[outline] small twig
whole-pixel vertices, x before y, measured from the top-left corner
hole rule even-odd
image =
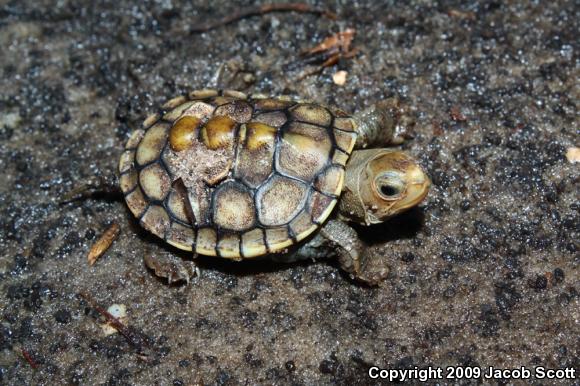
[[[304,3],[282,3],[280,4],[266,4],[247,8],[237,12],[235,12],[217,21],[210,22],[190,28],[190,33],[199,33],[206,32],[219,27],[224,26],[248,17],[262,15],[274,12],[287,12],[310,13],[324,16],[335,21],[337,19],[337,15],[327,10],[316,8]]]
[[[87,293],[82,292],[78,294],[85,300],[100,314],[105,317],[108,323],[127,339],[128,343],[140,354],[144,354],[144,348],[152,349],[149,343],[149,337],[130,327],[124,325],[121,321],[106,310],[99,306]]]
[[[300,81],[301,81],[311,76],[321,74],[324,69],[324,67],[323,66],[319,66],[309,71],[307,71],[302,74],[295,80]]]
[[[34,360],[28,351],[27,351],[23,348],[22,347],[21,351],[24,358],[30,365],[33,369],[35,369],[39,366],[38,365]]]
[[[300,54],[303,56],[310,56],[316,54],[327,52],[332,54],[336,52],[347,53],[350,51],[350,46],[356,32],[355,28],[347,28],[346,30],[336,33],[326,38],[320,43],[314,47],[304,51]]]
[[[342,59],[350,59],[359,53],[359,48],[350,48],[356,31],[354,28],[348,28],[345,30],[334,34],[326,38],[320,43],[309,49],[302,51],[300,55],[305,59],[305,63],[309,64],[314,63],[320,63],[319,67],[303,74],[296,80],[300,81],[308,77],[322,72],[324,68],[330,67],[335,65]]]

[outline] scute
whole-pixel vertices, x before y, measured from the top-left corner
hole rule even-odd
[[[181,249],[191,251],[195,242],[195,231],[190,227],[185,226],[176,222],[173,222],[168,232],[166,240],[169,244]]]
[[[342,166],[336,165],[331,165],[317,176],[314,183],[314,188],[320,192],[324,193],[328,195],[339,196],[341,192],[344,180],[344,174],[345,172]]]
[[[177,106],[168,112],[164,115],[163,114],[163,119],[167,121],[174,121],[178,119],[182,115],[184,111],[191,107],[195,102],[196,101],[188,101],[186,102],[181,104]]]
[[[142,125],[143,130],[144,129],[148,129],[160,119],[160,115],[159,113],[156,113],[152,114],[145,119]]]
[[[125,149],[134,151],[135,149],[139,144],[142,139],[145,132],[144,130],[140,129],[138,129],[133,132],[130,136],[126,144]]]
[[[277,166],[281,172],[308,182],[312,181],[321,170],[328,163],[332,147],[332,141],[326,129],[311,124],[296,122],[292,122],[286,131],[282,134],[279,152],[277,162]]]
[[[241,254],[244,257],[253,257],[263,255],[267,253],[267,249],[264,236],[264,231],[259,228],[255,228],[252,230],[247,232],[242,235]]]
[[[264,98],[262,99],[256,99],[255,103],[255,108],[258,110],[282,110],[286,108],[295,104],[294,102],[279,99],[269,98]]]
[[[195,90],[191,92],[190,91],[189,97],[192,99],[204,99],[213,97],[218,95],[218,91],[213,89],[201,89],[199,90]]]
[[[168,124],[159,123],[149,129],[148,129],[137,148],[136,155],[136,162],[140,165],[144,165],[154,161],[159,157],[167,141]]]
[[[233,120],[238,123],[246,123],[251,119],[253,110],[250,104],[243,100],[235,100],[222,106],[216,107],[215,116],[228,116]]]
[[[344,131],[351,132],[355,132],[355,124],[352,118],[348,117],[336,117],[334,120],[334,127],[337,129]]]
[[[218,243],[217,250],[218,254],[222,257],[237,260],[241,260],[240,253],[240,235],[233,233],[229,233],[221,236]]]
[[[220,185],[214,194],[213,220],[216,225],[221,228],[234,231],[243,231],[248,229],[254,224],[255,210],[252,194],[240,184],[235,182],[227,182]]]
[[[336,204],[336,199],[332,197],[323,194],[315,191],[310,196],[308,206],[310,209],[312,221],[317,224],[321,224],[328,216]]]
[[[170,221],[169,216],[163,207],[158,205],[150,205],[146,211],[141,218],[141,225],[147,229],[152,233],[161,238],[165,238],[165,234],[168,229],[170,225]]]
[[[279,176],[275,176],[258,190],[256,195],[257,199],[258,217],[260,223],[266,226],[276,226],[289,223],[304,206],[307,195],[308,189],[307,185],[299,181],[285,177]]]
[[[182,112],[182,116],[192,116],[201,119],[207,119],[212,116],[215,109],[213,105],[203,101],[196,101],[188,107]]]
[[[293,244],[305,239],[323,224],[337,203],[344,180],[344,169],[356,141],[355,122],[343,111],[307,102],[298,102],[289,97],[271,98],[254,95],[249,96],[234,90],[197,90],[170,100],[144,121],[143,128],[134,132],[128,140],[119,162],[120,185],[130,210],[140,221],[141,225],[170,244],[180,249],[237,260],[285,251]]]
[[[282,111],[273,111],[267,112],[257,114],[253,117],[253,121],[261,123],[271,127],[278,128],[282,126],[287,120],[286,114]]]
[[[165,169],[160,164],[156,163],[148,166],[139,172],[139,182],[145,194],[152,200],[160,201],[164,199],[168,193],[171,187],[171,183],[170,178]]]
[[[185,116],[175,121],[169,132],[169,144],[172,150],[179,152],[186,150],[192,147],[197,137],[199,126],[201,122],[201,119],[193,116]]]
[[[161,106],[165,110],[173,109],[177,107],[178,106],[183,105],[186,101],[187,103],[187,98],[184,96],[179,96],[172,99],[171,99]]]
[[[146,208],[147,208],[148,202],[144,195],[139,187],[138,187],[130,193],[125,196],[126,203],[131,211],[135,217],[139,218],[143,213]]]
[[[268,251],[273,253],[280,252],[294,243],[289,234],[287,227],[283,226],[284,227],[271,228],[265,230],[266,239],[266,243]]]
[[[352,150],[356,141],[356,133],[351,133],[345,132],[338,130],[334,130],[334,134],[336,145],[339,149],[348,154],[352,153]]]
[[[297,241],[301,241],[316,229],[317,225],[311,221],[311,216],[305,208],[294,218],[290,224],[290,228],[294,234]]]
[[[196,252],[206,255],[211,256],[216,256],[217,238],[217,234],[215,229],[211,228],[202,228],[198,230],[196,241]]]
[[[329,111],[325,108],[319,105],[313,104],[300,104],[290,109],[292,118],[298,121],[305,122],[321,126],[326,127],[331,123],[332,117]]]
[[[267,125],[257,122],[251,122],[241,127],[239,135],[237,158],[235,164],[234,176],[253,188],[257,187],[265,181],[271,173],[273,168],[273,163],[272,161],[275,149],[275,144],[277,129]]]
[[[224,105],[234,101],[236,98],[224,96],[223,95],[221,96],[219,95],[215,97],[210,99],[209,98],[209,103],[216,107]]]
[[[334,155],[332,157],[332,163],[339,165],[345,166],[349,158],[349,154],[348,154],[344,152],[339,149],[335,149]]]
[[[224,90],[223,93],[224,96],[229,97],[233,97],[241,100],[245,100],[247,99],[247,95],[246,94],[236,90]]]
[[[127,150],[121,155],[119,163],[119,173],[122,174],[128,171],[133,167],[135,159],[135,152],[132,150]]]
[[[138,181],[138,174],[135,169],[131,169],[131,170],[123,174],[119,177],[119,181],[120,187],[123,193],[126,194],[133,190],[137,185]]]
[[[236,123],[229,115],[216,115],[209,119],[205,125],[201,129],[201,136],[203,144],[209,149],[214,150],[222,148],[231,149],[234,145],[234,138]]]

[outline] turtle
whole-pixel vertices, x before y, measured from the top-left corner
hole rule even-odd
[[[286,96],[270,97],[260,94],[246,94],[233,90],[200,89],[172,98],[142,122],[142,126],[130,135],[119,161],[119,183],[127,205],[142,227],[174,247],[198,254],[240,261],[265,257],[288,262],[312,258],[336,256],[341,267],[355,279],[372,284],[380,282],[389,272],[359,239],[352,223],[371,227],[420,203],[428,193],[431,181],[417,161],[405,152],[380,146],[401,144],[406,136],[405,128],[411,121],[397,98],[384,99],[366,110],[352,116],[337,108]]]

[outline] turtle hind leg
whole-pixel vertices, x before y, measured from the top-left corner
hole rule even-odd
[[[220,64],[210,81],[210,87],[220,90],[245,90],[256,81],[255,72],[251,68],[247,67],[244,63],[234,59],[231,59]]]
[[[193,277],[200,277],[200,270],[194,261],[182,259],[166,251],[161,251],[157,253],[146,253],[143,259],[145,266],[153,271],[156,276],[162,279],[166,279],[169,286],[180,282],[185,282],[187,286]]]
[[[118,185],[117,178],[113,173],[100,173],[89,178],[82,183],[75,186],[69,191],[64,194],[59,201],[64,204],[70,202],[95,196],[103,196],[117,200],[122,199],[123,195],[121,190]]]

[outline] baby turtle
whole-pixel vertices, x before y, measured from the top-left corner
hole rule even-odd
[[[284,97],[270,98],[259,95],[246,95],[238,91],[198,90],[170,100],[156,113],[145,119],[142,128],[131,134],[119,163],[120,185],[129,208],[143,227],[175,247],[200,254],[238,260],[270,255],[276,260],[291,261],[336,255],[342,268],[358,279],[373,284],[381,280],[387,272],[366,249],[349,223],[368,225],[377,224],[421,202],[429,190],[430,180],[415,160],[403,152],[390,149],[364,149],[370,146],[402,143],[404,126],[409,120],[396,99],[388,99],[353,117],[338,109]]]

